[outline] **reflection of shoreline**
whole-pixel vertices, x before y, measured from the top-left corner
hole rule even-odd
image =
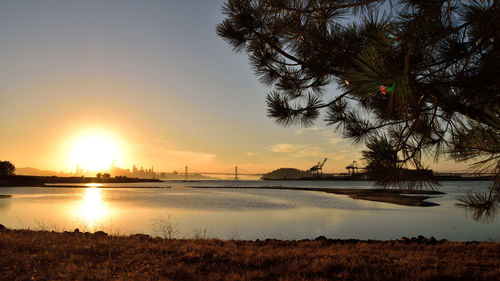
[[[439,206],[439,204],[431,202],[423,201],[434,197],[424,195],[441,195],[446,193],[437,191],[419,190],[408,190],[386,189],[363,189],[353,188],[349,189],[343,188],[318,188],[310,187],[306,188],[296,187],[270,186],[243,187],[233,186],[190,186],[190,188],[211,188],[215,189],[222,188],[233,188],[240,189],[244,188],[253,189],[265,189],[311,191],[323,192],[349,196],[350,198],[357,199],[395,204],[399,205],[424,207]]]
[[[107,186],[109,185],[101,186],[89,186],[85,184],[45,184],[40,187],[60,188],[102,188],[111,189],[118,188],[116,189],[130,188],[134,188],[139,189],[143,188],[150,189],[158,189],[171,188],[171,186],[148,186],[144,187],[138,186]]]
[[[10,208],[11,204],[11,200],[1,200],[2,199],[7,199],[12,197],[12,195],[0,195],[0,208],[1,210],[5,210]]]

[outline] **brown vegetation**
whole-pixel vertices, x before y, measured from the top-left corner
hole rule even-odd
[[[390,241],[329,240],[324,238],[308,241],[279,241],[273,240],[257,241],[183,240],[152,238],[146,235],[110,236],[102,232],[94,233],[62,233],[4,229],[0,234],[0,279],[7,280],[332,280],[500,280],[500,243],[454,242],[419,239]]]

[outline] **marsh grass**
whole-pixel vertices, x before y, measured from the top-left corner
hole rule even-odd
[[[164,239],[173,239],[178,238],[179,234],[180,234],[179,227],[178,223],[174,223],[171,219],[169,214],[163,217],[158,217],[154,219],[151,220],[152,228],[153,226],[153,231],[158,235]]]
[[[156,236],[167,240],[172,239],[193,239],[198,240],[217,239],[218,237],[213,234],[213,231],[206,228],[195,228],[190,232],[183,235],[180,229],[178,222],[174,222],[169,214],[164,215],[151,220],[152,229]],[[231,234],[237,235],[234,228]]]
[[[104,233],[85,233],[18,230],[5,230],[0,232],[0,279],[5,280],[500,280],[500,243],[479,242],[434,242],[333,240],[324,239],[301,241],[280,241],[276,240],[256,241],[224,241],[216,239],[171,239],[153,238],[147,235],[109,236]]]
[[[228,235],[228,240],[240,240],[241,238],[241,234],[243,230],[244,229],[240,229],[238,225],[235,225],[231,231]]]
[[[192,239],[199,240],[215,239],[218,238],[214,236],[213,233],[205,228],[197,228],[193,230],[191,236],[190,236]]]
[[[78,220],[72,223],[68,222],[60,222],[53,220],[49,220],[42,218],[38,217],[34,217],[31,222],[27,222],[23,221],[18,218],[18,221],[21,229],[25,229],[35,231],[68,232],[72,232],[76,229],[81,232],[94,232],[100,230],[104,231],[109,234],[115,236],[123,236],[126,235],[122,232],[120,227],[113,226],[111,223],[107,224],[97,224],[89,227],[88,223],[83,220]]]

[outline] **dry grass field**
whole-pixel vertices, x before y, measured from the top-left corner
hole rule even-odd
[[[168,239],[154,238],[144,235],[122,236],[110,236],[102,232],[94,233],[54,232],[4,229],[0,231],[0,279],[5,280],[500,280],[500,243],[456,242],[428,240],[418,241],[370,241],[321,239],[297,241],[227,241],[212,239]]]

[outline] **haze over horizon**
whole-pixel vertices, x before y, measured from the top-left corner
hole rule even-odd
[[[64,1],[60,0],[32,1],[1,1],[0,6],[0,35],[5,41],[0,47],[0,105],[0,160],[9,160],[17,166],[69,172],[75,170],[77,164],[98,167],[107,165],[114,160],[119,167],[130,168],[134,165],[154,168],[159,171],[181,170],[186,164],[196,170],[217,171],[237,166],[255,172],[265,172],[282,167],[306,169],[327,157],[324,172],[344,172],[346,166],[354,160],[360,162],[362,146],[355,146],[321,121],[309,128],[295,127],[282,128],[266,116],[265,94],[271,90],[260,84],[245,56],[233,53],[230,48],[215,32],[215,27],[223,18],[221,7],[224,1],[124,1],[112,0]],[[443,161],[436,164],[429,160],[430,168],[442,171],[465,170],[468,164]],[[340,93],[332,85],[326,95],[335,96]]]

